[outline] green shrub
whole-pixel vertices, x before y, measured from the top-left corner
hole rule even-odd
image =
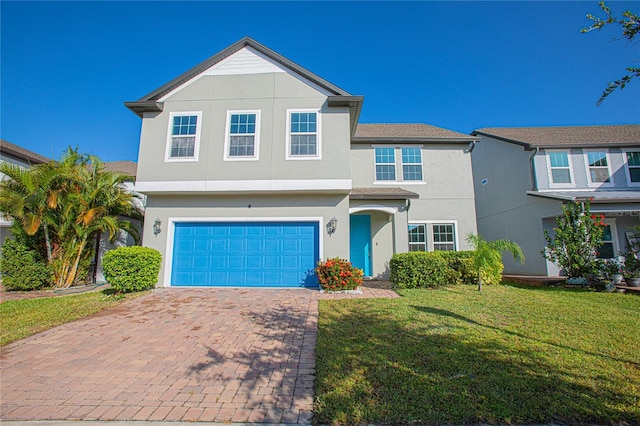
[[[453,258],[441,252],[411,252],[397,254],[393,256],[390,262],[390,278],[396,288],[437,288],[441,286],[452,284],[456,284],[460,282],[460,273],[449,265],[449,260]]]
[[[353,267],[349,261],[342,259],[336,257],[325,261],[319,261],[315,269],[321,289],[328,291],[332,291],[353,290],[358,288],[362,283],[363,271],[357,268]]]
[[[44,287],[50,285],[51,279],[51,274],[49,269],[46,264],[42,261],[37,252],[28,248],[22,243],[18,241],[8,239],[3,243],[0,270],[3,285],[7,290],[14,291],[23,291],[36,290]]]
[[[478,278],[477,270],[474,265],[474,251],[442,251],[441,254],[447,261],[448,265],[460,274],[460,283],[467,284],[477,284],[477,276]]]
[[[106,252],[103,258],[103,270],[106,279],[116,291],[123,293],[133,292],[146,290],[154,287],[157,281],[162,258],[161,254],[156,250],[151,248],[138,246],[132,246],[130,247],[122,247]]]

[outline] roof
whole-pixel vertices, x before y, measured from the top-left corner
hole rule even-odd
[[[349,107],[352,134],[354,132],[360,113],[364,98],[360,96],[354,96],[313,73],[267,47],[248,37],[246,37],[209,58],[177,77],[134,102],[124,102],[125,106],[142,118],[144,112],[163,112],[163,103],[159,101],[163,96],[235,53],[246,47],[250,47],[286,68],[326,90],[334,95],[328,97],[328,106],[333,107]]]
[[[413,124],[381,124],[358,124],[353,141],[355,143],[368,143],[378,141],[410,141],[423,142],[427,141],[446,142],[461,142],[468,143],[479,138],[447,129],[426,124],[417,123]]]
[[[529,195],[565,201],[585,201],[589,200],[591,204],[616,203],[640,203],[640,191],[621,190],[619,191],[612,190],[610,191],[527,191],[528,196]]]
[[[119,161],[107,162],[103,163],[105,170],[114,172],[118,172],[126,174],[135,178],[137,174],[137,163],[129,160]]]
[[[535,147],[549,148],[592,147],[633,146],[640,146],[640,124],[629,124],[627,125],[605,125],[583,126],[535,127],[499,128],[483,128],[473,131],[472,135],[487,136],[523,146],[527,149],[531,149]]]
[[[48,162],[52,160],[48,158],[16,145],[7,141],[3,139],[0,139],[0,152],[7,155],[28,163],[31,164],[40,164]]]
[[[349,197],[350,199],[379,200],[414,199],[419,197],[419,195],[413,192],[397,187],[368,187],[366,188],[353,188],[350,193]]]

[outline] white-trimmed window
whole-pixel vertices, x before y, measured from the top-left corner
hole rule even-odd
[[[287,159],[319,159],[321,150],[320,137],[320,114],[315,110],[301,110],[291,111],[287,112]]]
[[[426,221],[411,223],[408,225],[409,251],[453,251],[457,250],[456,228],[456,223],[443,221],[441,222]]]
[[[194,161],[198,159],[201,121],[202,112],[175,112],[170,114],[169,121],[168,136],[166,158],[167,161]]]
[[[627,167],[627,176],[629,184],[637,185],[640,184],[640,151],[624,151],[625,160]]]
[[[549,167],[550,185],[553,186],[564,186],[573,184],[571,165],[569,152],[565,151],[548,151],[547,155]]]
[[[594,185],[611,184],[611,175],[609,167],[609,163],[608,154],[603,151],[586,151],[585,153],[588,171],[587,173],[590,185]]]
[[[441,223],[435,224],[435,222],[432,226],[433,237],[434,251],[456,251],[455,242],[455,228],[454,224],[450,223]]]
[[[228,111],[227,118],[225,145],[225,160],[257,160],[259,151],[260,111]]]
[[[422,181],[423,179],[422,168],[421,147],[401,147],[402,160],[403,181]]]
[[[395,164],[395,147],[375,147],[375,165],[376,181],[396,181]]]
[[[605,224],[602,239],[601,238],[602,244],[598,247],[597,257],[601,259],[611,259],[616,257],[619,250],[619,245],[617,239],[617,233],[616,224],[614,219],[604,219]]]
[[[409,251],[427,251],[426,228],[426,224],[408,224],[409,240]]]

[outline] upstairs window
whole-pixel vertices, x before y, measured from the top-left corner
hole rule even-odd
[[[396,181],[395,164],[395,149],[392,147],[388,148],[375,148],[375,159],[376,177],[376,181]]]
[[[227,124],[228,132],[226,142],[226,160],[239,159],[258,159],[258,140],[259,118],[259,112],[255,111],[231,111],[228,113]]]
[[[549,152],[548,154],[551,180],[551,184],[561,185],[566,184],[571,184],[572,182],[571,166],[570,165],[568,152]]]
[[[422,169],[421,148],[416,148],[412,147],[410,148],[402,148],[402,159],[403,181],[422,181]]]
[[[587,159],[589,182],[592,184],[610,183],[610,174],[607,155],[606,152],[592,151],[587,152]]]
[[[167,158],[169,160],[197,160],[200,129],[200,124],[201,112],[195,113],[174,113],[170,114],[169,127],[169,136]]]
[[[319,126],[318,119],[318,112],[313,112],[299,111],[299,112],[289,112],[288,153],[288,158],[319,157],[319,137],[318,130]]]
[[[640,183],[640,152],[636,151],[629,151],[625,153],[626,155],[626,164],[627,164],[629,183]]]

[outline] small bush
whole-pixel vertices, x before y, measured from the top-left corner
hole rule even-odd
[[[103,270],[106,279],[117,292],[126,293],[146,290],[154,287],[157,282],[158,275],[160,268],[162,257],[158,251],[152,248],[136,246],[122,247],[106,252],[103,258]]]
[[[390,261],[390,278],[396,288],[437,288],[441,286],[461,283],[472,284],[477,283],[477,271],[473,265],[473,251],[438,251],[434,252],[416,252],[395,254]]]
[[[353,290],[358,288],[362,283],[363,271],[352,266],[350,262],[346,260],[338,258],[335,258],[324,261],[319,261],[315,269],[321,288],[326,291],[332,291]]]
[[[18,241],[8,239],[3,243],[0,270],[3,286],[10,291],[27,291],[40,289],[51,284],[51,274],[49,269],[45,263],[41,260],[37,252],[29,249],[22,243]]]

